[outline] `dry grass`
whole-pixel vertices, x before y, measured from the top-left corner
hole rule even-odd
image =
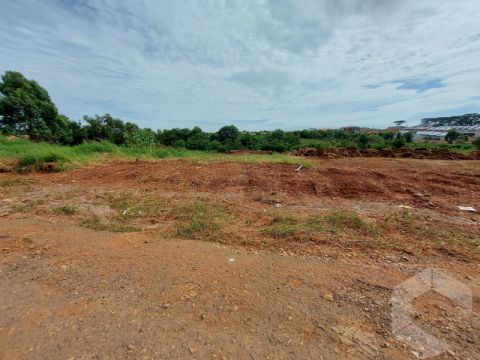
[[[230,220],[232,213],[227,207],[208,203],[204,201],[199,201],[183,205],[174,211],[176,223],[175,226],[175,235],[180,238],[213,241],[225,242],[224,230],[228,227],[228,221]]]
[[[127,192],[117,192],[98,194],[97,198],[103,198],[111,208],[115,209],[118,213],[117,220],[123,222],[128,222],[137,219],[153,219],[161,213],[165,208],[168,202],[164,197],[156,196],[146,192],[134,191],[129,191]]]
[[[291,217],[275,216],[271,225],[265,226],[261,229],[262,233],[273,238],[282,239],[289,239],[302,242],[317,241],[322,237],[327,241],[332,242],[345,236],[354,235],[361,235],[367,237],[374,237],[378,236],[378,230],[376,226],[365,221],[355,212],[341,209],[334,209],[321,216],[317,215],[306,217]]]
[[[29,184],[34,183],[34,180],[30,179],[14,178],[6,178],[4,179],[0,179],[0,187],[6,187],[18,185],[25,185]]]
[[[396,249],[405,250],[409,252],[418,252],[422,250],[435,250],[454,255],[458,254],[467,255],[480,251],[480,230],[475,226],[461,225],[438,220],[425,215],[408,211],[400,211],[387,216],[382,225],[386,232],[399,234],[407,241],[401,242],[389,242],[387,238],[385,243]]]

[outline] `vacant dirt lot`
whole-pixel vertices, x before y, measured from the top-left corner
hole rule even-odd
[[[220,163],[195,163],[173,160],[142,162],[110,162],[63,173],[47,174],[0,174],[0,359],[93,359],[116,358],[147,359],[171,358],[338,359],[352,358],[409,359],[426,355],[396,338],[391,325],[392,297],[395,287],[424,269],[439,270],[460,282],[472,292],[471,312],[432,290],[413,300],[411,313],[414,323],[449,346],[438,359],[480,359],[480,214],[460,211],[458,205],[480,208],[480,162],[367,158],[312,160],[315,166],[295,171],[296,165]]]

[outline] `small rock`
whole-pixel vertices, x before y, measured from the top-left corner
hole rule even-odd
[[[131,344],[129,344],[128,346],[127,344],[127,349],[131,351],[135,349],[135,346]]]
[[[325,294],[323,297],[324,299],[330,301],[334,301],[334,297],[333,295],[329,293],[330,294]]]
[[[162,303],[161,308],[166,309],[167,309],[172,305],[169,303],[164,303],[166,304],[163,304]]]

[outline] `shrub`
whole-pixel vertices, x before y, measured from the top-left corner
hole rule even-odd
[[[404,138],[402,137],[398,137],[394,139],[392,143],[392,147],[395,149],[399,149],[404,147],[406,143]]]
[[[476,149],[480,150],[480,138],[475,139],[472,143],[474,145]]]

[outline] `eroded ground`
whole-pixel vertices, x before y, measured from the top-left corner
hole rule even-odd
[[[362,158],[356,159],[314,160],[314,167],[295,172],[296,165],[220,163],[201,164],[182,161],[112,162],[57,174],[0,174],[0,359],[174,358],[389,358],[408,359],[423,355],[395,338],[391,327],[392,289],[423,269],[438,269],[466,285],[473,293],[473,312],[465,312],[451,301],[431,291],[415,299],[411,313],[415,323],[438,338],[447,341],[450,349],[438,358],[480,359],[480,262],[480,214],[459,211],[458,204],[480,208],[480,163],[476,161],[440,161]]]

